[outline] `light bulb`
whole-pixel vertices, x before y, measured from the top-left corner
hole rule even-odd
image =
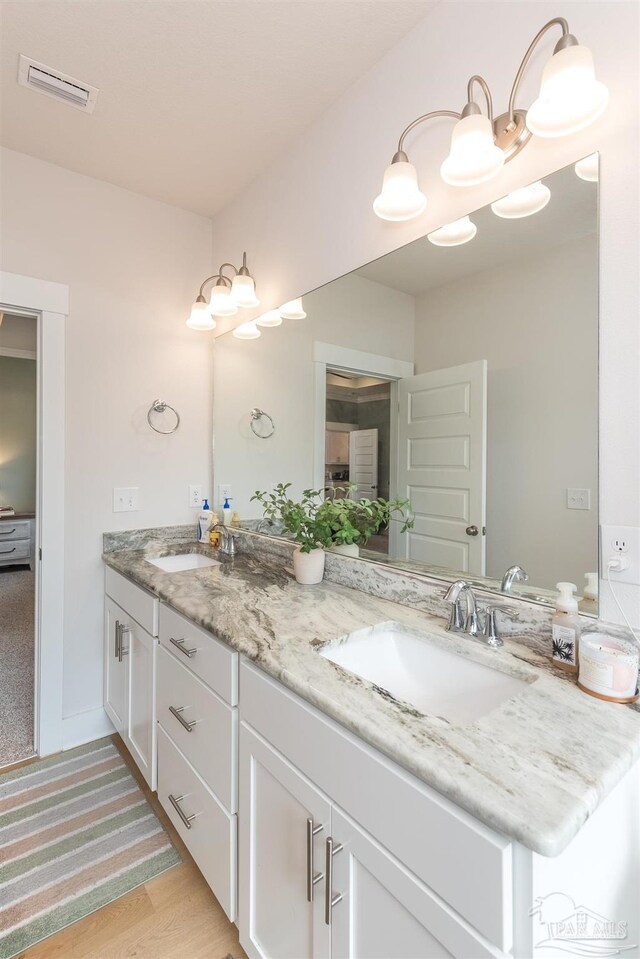
[[[491,208],[496,215],[502,218],[511,219],[523,218],[538,212],[546,206],[550,199],[550,189],[538,181],[518,189],[491,204]]]
[[[282,324],[283,319],[278,310],[270,310],[263,314],[255,320],[256,324],[263,327],[276,327]]]
[[[427,203],[426,197],[419,189],[415,167],[407,161],[397,161],[391,163],[384,172],[382,191],[373,204],[373,208],[377,216],[387,221],[404,221],[414,218],[423,212]]]
[[[213,287],[211,294],[209,308],[212,315],[222,317],[233,316],[238,312],[238,308],[234,300],[231,296],[229,287],[221,281]]]
[[[593,182],[598,182],[599,176],[599,154],[596,152],[576,162],[574,169],[578,177],[586,181]]]
[[[233,330],[233,336],[239,339],[248,340],[259,338],[261,336],[261,332],[257,327],[255,321],[249,321],[240,325]]]
[[[209,306],[203,298],[199,298],[192,306],[191,313],[185,324],[191,329],[199,331],[207,331],[215,329],[216,323],[210,313]]]
[[[579,131],[597,119],[605,110],[609,95],[606,86],[595,79],[593,56],[588,48],[575,44],[556,51],[545,66],[539,95],[530,108],[526,117],[526,124],[531,133],[541,137],[559,137]]]
[[[452,135],[450,153],[441,166],[441,175],[444,181],[455,186],[468,186],[485,182],[498,174],[504,164],[505,157],[503,151],[495,144],[493,130],[490,120],[482,114],[472,114],[465,116],[456,123]]]
[[[239,307],[253,307],[259,305],[259,300],[256,295],[254,279],[249,275],[244,275],[239,273],[233,278],[231,291],[233,299]]]
[[[433,244],[438,246],[447,247],[461,245],[468,242],[474,238],[477,232],[477,227],[469,218],[469,216],[465,216],[446,225],[427,235],[428,240]]]
[[[278,311],[280,316],[284,319],[293,320],[304,319],[307,315],[303,307],[302,298],[297,298],[282,305]]]

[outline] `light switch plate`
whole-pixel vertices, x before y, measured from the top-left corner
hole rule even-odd
[[[139,488],[113,488],[113,512],[136,511],[139,509]]]
[[[567,488],[567,509],[586,510],[590,510],[591,506],[591,493],[590,489]]]
[[[231,484],[221,483],[219,485],[219,499],[218,501],[220,505],[224,504],[225,499],[232,498],[232,489]]]
[[[619,557],[625,559],[629,564],[627,568],[621,571],[610,570],[610,575],[612,582],[616,582],[640,585],[640,528],[636,527],[616,526],[604,526],[600,527],[601,535],[601,577],[607,579],[607,564],[610,559]]]

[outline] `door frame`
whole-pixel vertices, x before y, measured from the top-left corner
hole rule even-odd
[[[37,755],[46,755],[62,750],[63,705],[64,530],[65,458],[65,330],[69,307],[69,287],[64,285],[0,270],[0,308],[12,313],[37,317],[38,333],[37,465],[35,570],[36,578],[34,706],[34,748]]]
[[[379,377],[389,381],[391,410],[390,425],[390,498],[397,494],[397,440],[398,416],[397,380],[414,375],[414,364],[411,362],[321,342],[314,340],[313,349],[314,373],[314,442],[313,465],[313,488],[320,489],[324,488],[325,456],[326,403],[326,378],[328,369]]]

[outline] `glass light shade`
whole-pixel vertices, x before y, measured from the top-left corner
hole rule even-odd
[[[387,221],[404,221],[414,218],[422,213],[426,207],[427,200],[424,194],[419,189],[415,167],[410,162],[399,161],[389,165],[384,173],[382,191],[373,203],[373,209],[377,216]]]
[[[255,320],[256,324],[263,327],[276,327],[282,324],[283,320],[278,310],[272,310],[263,314]]]
[[[255,321],[249,321],[240,325],[233,330],[233,336],[239,339],[246,340],[250,340],[258,338],[261,336],[261,332],[257,327]]]
[[[233,278],[231,292],[234,300],[239,307],[254,307],[259,305],[259,300],[256,295],[254,279],[250,276],[238,274]]]
[[[205,302],[195,301],[192,306],[190,315],[185,324],[191,329],[199,331],[209,331],[215,329],[216,323],[210,313],[209,305]]]
[[[452,133],[450,152],[441,167],[441,175],[444,181],[455,186],[468,186],[485,182],[498,174],[504,164],[505,157],[503,151],[495,144],[493,130],[490,120],[484,115],[477,114],[464,117],[457,122]]]
[[[223,283],[218,283],[212,290],[210,300],[209,309],[212,315],[221,317],[232,316],[238,312],[238,308],[234,300],[231,296],[229,287]]]
[[[596,152],[576,162],[574,169],[578,177],[586,181],[593,182],[598,182],[599,176],[599,154]]]
[[[539,181],[518,189],[490,205],[493,211],[500,218],[513,219],[527,217],[540,211],[546,206],[550,199],[550,189]]]
[[[461,245],[468,242],[474,238],[477,232],[477,226],[469,219],[469,215],[445,225],[432,233],[428,234],[428,240],[433,244],[438,246],[447,247]]]
[[[284,304],[284,305],[279,308],[279,315],[284,319],[293,320],[304,319],[307,315],[303,307],[302,298],[298,298]]]
[[[595,79],[593,57],[589,49],[579,44],[562,49],[553,55],[546,65],[543,74],[539,96],[534,102],[527,113],[526,122],[528,129],[534,134],[541,137],[558,137],[573,133],[587,126],[598,118],[606,108],[609,94],[605,85]]]

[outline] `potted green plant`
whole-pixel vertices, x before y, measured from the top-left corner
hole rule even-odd
[[[318,510],[318,518],[330,526],[333,551],[353,556],[358,556],[360,547],[365,546],[372,536],[388,526],[391,521],[402,522],[401,533],[413,527],[414,521],[410,514],[410,503],[408,499],[396,498],[389,500],[380,497],[373,500],[363,498],[358,500],[351,497],[356,485],[348,484],[343,487],[336,487]]]
[[[321,582],[324,574],[325,558],[325,549],[330,548],[333,541],[329,517],[321,512],[324,501],[324,491],[310,489],[304,490],[300,500],[295,500],[289,497],[288,492],[292,484],[277,484],[272,492],[257,491],[251,499],[260,503],[263,508],[265,518],[272,520],[279,519],[297,544],[293,557],[294,572],[297,582],[307,586]]]

